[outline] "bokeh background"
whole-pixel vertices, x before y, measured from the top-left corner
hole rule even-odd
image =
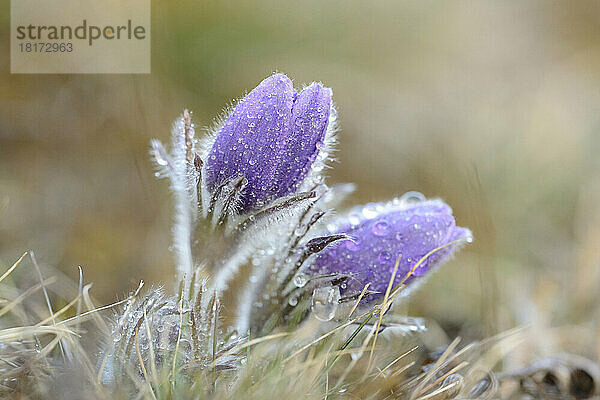
[[[226,105],[276,70],[290,75],[298,87],[317,79],[333,89],[343,129],[330,182],[357,182],[358,188],[351,201],[357,203],[384,200],[412,189],[446,200],[454,209],[458,223],[473,229],[476,241],[440,270],[408,303],[408,313],[431,318],[452,333],[472,332],[484,336],[524,323],[543,331],[534,351],[567,350],[598,358],[600,349],[600,3],[596,1],[473,2],[469,1],[198,1],[152,1],[152,73],[148,75],[10,75],[9,70],[9,0],[0,3],[0,105],[0,267],[4,271],[27,249],[33,249],[45,272],[54,267],[75,281],[80,264],[98,302],[107,303],[121,297],[140,282],[172,282],[174,266],[170,245],[171,202],[166,182],[155,180],[148,153],[150,138],[168,139],[171,123],[186,107],[192,110],[198,126],[210,126]],[[20,280],[35,275],[28,260],[19,271]]]

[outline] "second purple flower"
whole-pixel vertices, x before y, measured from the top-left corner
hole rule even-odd
[[[319,253],[314,262],[308,269],[310,275],[338,274],[349,278],[341,286],[341,295],[352,296],[358,294],[368,283],[370,294],[365,300],[373,300],[383,297],[398,259],[399,265],[394,281],[394,288],[406,278],[405,283],[416,280],[448,259],[461,244],[473,240],[469,229],[457,226],[450,207],[439,199],[407,204],[374,204],[365,206],[360,212],[350,214],[346,221],[334,229],[335,234],[347,234],[352,239],[335,243]]]

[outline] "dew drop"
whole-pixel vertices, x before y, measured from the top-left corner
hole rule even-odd
[[[332,223],[328,223],[326,227],[328,232],[335,232],[337,229],[338,228],[336,224]]]
[[[380,237],[385,236],[389,233],[390,227],[389,223],[386,221],[382,220],[377,222],[372,226],[372,232],[375,236],[379,236]]]
[[[336,110],[335,107],[331,107],[330,112],[330,120],[336,120],[338,115]]]
[[[364,217],[369,219],[375,217],[379,214],[378,213],[376,209],[376,205],[373,203],[369,203],[362,209],[362,213]]]
[[[155,158],[156,162],[159,166],[167,166],[168,164],[167,160],[160,155],[161,154],[156,154]]]
[[[308,280],[305,274],[300,273],[295,276],[293,281],[294,281],[295,286],[300,288],[305,286]]]
[[[341,297],[339,287],[335,286],[336,287],[322,287],[314,290],[312,298],[312,310],[316,318],[321,321],[329,321],[333,319],[337,310],[339,301]]]
[[[288,303],[290,306],[295,307],[298,303],[298,298],[294,296],[293,296],[289,298]]]
[[[415,191],[409,191],[402,195],[399,199],[401,204],[403,205],[407,205],[416,204],[422,202],[426,200],[426,198],[422,193]]]
[[[351,213],[348,217],[348,219],[352,227],[359,225],[361,221],[361,215],[358,213]]]
[[[383,264],[387,264],[392,258],[392,256],[390,252],[386,251],[383,251],[379,253],[378,257],[378,261]]]

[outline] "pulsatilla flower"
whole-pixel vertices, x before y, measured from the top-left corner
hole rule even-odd
[[[401,283],[409,284],[413,281],[423,280],[422,276],[446,261],[461,244],[472,241],[471,230],[456,226],[451,207],[440,200],[425,201],[409,193],[409,198],[397,200],[385,205],[371,204],[354,213],[350,213],[347,219],[332,229],[337,234],[347,235],[350,239],[336,243],[320,252],[309,267],[307,273],[314,276],[336,274],[347,278],[339,287],[342,298],[356,298],[367,284],[370,284],[365,301],[381,299],[389,284],[397,261],[398,267],[393,284],[395,288]]]
[[[256,289],[242,299],[238,329],[242,332],[251,331],[266,334],[279,324],[293,325],[304,319],[310,309],[316,318],[323,321],[329,321],[349,311],[361,294],[365,286],[369,285],[362,298],[361,304],[367,306],[383,297],[398,263],[392,289],[399,288],[401,283],[413,289],[416,282],[423,281],[426,275],[446,260],[463,244],[471,241],[471,233],[467,228],[457,227],[450,207],[440,200],[426,200],[421,193],[409,192],[403,196],[388,203],[370,204],[353,210],[347,215],[323,222],[324,214],[318,211],[309,212],[296,230],[303,236],[291,238],[290,251],[281,254],[273,269],[261,278],[260,274],[256,275]]]
[[[383,297],[394,273],[394,288],[406,283],[411,288],[433,269],[449,258],[461,244],[471,239],[469,229],[457,227],[450,207],[440,200],[426,200],[422,195],[412,192],[388,203],[367,205],[343,218],[334,217],[332,211],[352,189],[352,184],[328,188],[321,174],[335,142],[336,114],[332,104],[332,91],[315,82],[297,93],[288,77],[282,74],[274,74],[264,80],[235,106],[213,134],[198,140],[190,113],[186,110],[173,126],[171,147],[168,151],[157,139],[152,142],[152,153],[158,167],[157,176],[169,177],[175,200],[175,225],[173,231],[173,248],[176,255],[181,297],[189,300],[195,292],[189,282],[197,276],[209,277],[207,292],[212,296],[199,296],[199,325],[210,326],[211,298],[218,299],[241,267],[250,267],[247,285],[240,285],[236,329],[240,334],[264,335],[283,325],[290,328],[302,322],[310,312],[320,320],[329,321],[340,314],[338,304],[351,305],[369,284],[361,303],[365,305]]]
[[[238,211],[245,212],[262,208],[274,200],[294,193],[299,190],[318,158],[320,150],[324,147],[332,107],[331,100],[331,90],[318,83],[314,83],[297,93],[288,77],[283,74],[275,74],[263,81],[237,104],[219,131],[205,161],[203,175],[207,190],[213,195],[224,186],[239,179],[243,179],[236,202]]]
[[[173,126],[171,148],[169,152],[157,139],[152,142],[152,153],[158,167],[157,176],[169,177],[175,198],[175,226],[173,230],[173,247],[177,256],[179,277],[191,276],[195,267],[201,265],[214,274],[212,281],[216,292],[223,290],[227,282],[254,249],[287,232],[289,223],[307,211],[327,189],[323,182],[321,173],[335,141],[336,116],[332,103],[332,91],[318,83],[312,83],[298,93],[287,76],[275,73],[263,81],[237,104],[213,134],[197,141],[190,111],[186,110]]]

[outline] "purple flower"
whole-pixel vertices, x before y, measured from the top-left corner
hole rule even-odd
[[[350,214],[348,221],[334,232],[349,235],[353,240],[341,241],[321,251],[307,271],[312,275],[324,275],[333,273],[348,276],[348,280],[341,285],[342,296],[350,296],[359,293],[370,282],[369,291],[378,292],[370,296],[371,300],[383,297],[392,275],[396,261],[400,255],[399,267],[394,282],[394,287],[398,285],[418,262],[431,251],[435,249],[457,240],[461,241],[438,250],[426,258],[404,283],[415,280],[448,259],[460,243],[471,240],[471,233],[468,229],[456,226],[451,208],[439,199],[409,204],[398,202],[383,206],[367,206],[359,213]]]
[[[246,211],[258,209],[276,199],[296,192],[310,171],[324,142],[331,109],[331,90],[318,83],[314,83],[297,93],[288,77],[283,74],[276,74],[264,80],[239,102],[218,132],[205,163],[205,182],[210,193],[221,185],[243,176],[247,181],[240,197],[238,206],[240,211]]]

